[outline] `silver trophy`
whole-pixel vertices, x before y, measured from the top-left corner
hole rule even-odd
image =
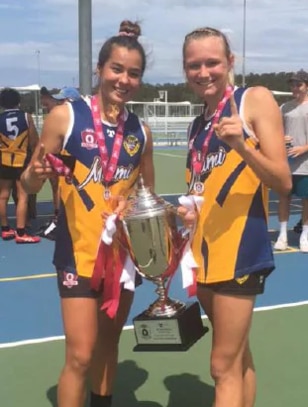
[[[156,285],[157,300],[133,320],[137,344],[134,350],[186,350],[206,332],[202,324],[199,304],[196,302],[189,304],[169,298],[166,292],[166,283],[173,275],[180,263],[182,252],[188,238],[187,234],[181,232],[177,226],[177,213],[175,207],[150,191],[149,187],[145,187],[140,175],[135,195],[130,198],[127,210],[125,212],[123,221],[125,230],[128,238],[129,248],[139,274]]]

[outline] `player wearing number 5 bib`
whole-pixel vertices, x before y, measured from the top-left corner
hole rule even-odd
[[[33,152],[38,140],[38,135],[31,115],[19,109],[20,99],[20,95],[15,89],[5,88],[0,92],[0,105],[4,110],[0,115],[0,203],[1,235],[3,240],[15,239],[17,243],[36,243],[40,241],[38,237],[27,235],[25,229],[27,210],[28,196],[22,187],[20,181],[20,177],[25,167],[27,156],[30,149]],[[14,183],[16,183],[17,194],[16,217],[16,231],[12,229],[9,225],[7,217],[7,205],[12,189]]]

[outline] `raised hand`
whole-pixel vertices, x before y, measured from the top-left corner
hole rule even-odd
[[[35,178],[40,180],[44,180],[53,176],[54,176],[54,172],[52,167],[48,160],[46,159],[45,154],[45,146],[42,144],[40,144],[39,149],[29,167],[31,175],[31,177],[35,177]]]
[[[227,144],[232,148],[236,150],[240,150],[244,145],[243,126],[242,121],[239,115],[236,103],[234,97],[234,93],[230,97],[230,105],[231,117],[223,117],[218,123],[214,125],[214,129],[218,138]]]

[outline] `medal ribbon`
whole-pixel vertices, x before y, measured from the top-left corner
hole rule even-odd
[[[210,141],[213,135],[214,131],[214,126],[219,120],[223,110],[225,106],[233,91],[233,86],[228,86],[225,91],[223,97],[220,102],[219,102],[212,121],[211,126],[205,139],[202,146],[201,153],[194,148],[193,144],[200,130],[200,125],[195,134],[192,138],[190,142],[192,153],[192,164],[193,170],[195,175],[199,176],[201,175],[202,167],[204,163],[207,153]]]
[[[127,254],[121,246],[112,244],[108,245],[101,241],[99,246],[96,260],[91,280],[91,289],[99,290],[100,285],[103,279],[104,283],[103,297],[101,310],[105,310],[109,318],[115,318],[119,303],[121,288],[120,280]],[[91,97],[91,109],[95,133],[101,160],[101,164],[104,182],[109,183],[112,179],[116,170],[123,140],[124,124],[124,110],[120,115],[113,145],[112,154],[108,160],[108,152],[105,141],[99,105],[99,97],[96,95]]]
[[[101,160],[101,164],[104,181],[108,183],[111,181],[116,170],[120,154],[123,139],[124,125],[124,110],[120,115],[115,137],[113,145],[112,153],[109,160],[108,157],[108,152],[105,141],[105,137],[103,132],[103,128],[101,118],[99,104],[99,99],[98,95],[94,95],[91,99],[91,109],[94,126],[95,133],[99,151]]]
[[[72,173],[71,169],[64,164],[62,160],[55,155],[50,153],[47,153],[45,157],[57,175],[62,176],[64,176],[67,182],[71,183],[72,177]]]

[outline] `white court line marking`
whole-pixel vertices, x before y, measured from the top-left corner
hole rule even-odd
[[[44,274],[32,275],[13,277],[8,277],[0,278],[0,283],[3,282],[21,281],[26,280],[30,280],[44,278],[48,278],[55,277],[56,275],[56,273],[51,273],[47,274]]]
[[[60,336],[48,337],[44,338],[32,339],[21,341],[5,343],[0,344],[0,349],[11,348],[27,345],[37,344],[56,341],[63,340],[65,336]],[[254,309],[254,312],[260,312],[274,310],[278,309],[291,308],[303,306],[308,305],[308,301],[302,301],[300,302],[290,303],[274,305],[275,306],[270,306],[258,307]],[[123,328],[123,330],[132,330],[134,327],[131,325]],[[207,316],[202,316],[202,319],[207,319]]]
[[[157,152],[153,153],[156,155],[169,157],[176,158],[186,158],[186,155],[168,154],[170,153],[155,153]]]

